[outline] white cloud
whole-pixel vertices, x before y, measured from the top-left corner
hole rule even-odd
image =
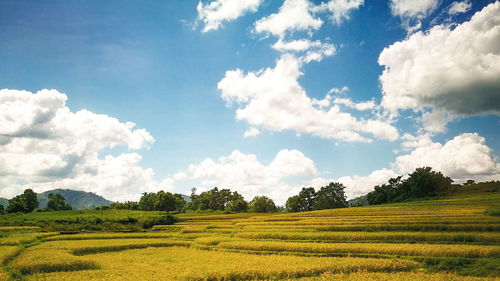
[[[393,166],[395,170],[401,173],[410,173],[419,167],[428,166],[458,181],[471,178],[482,179],[485,177],[495,177],[500,178],[500,166],[496,161],[491,150],[485,143],[485,139],[476,133],[466,133],[457,136],[444,144],[433,142],[426,135],[419,137],[404,136],[409,140],[414,142],[404,144],[407,147],[415,147],[415,149],[407,154],[399,156],[394,161]]]
[[[328,91],[328,94],[333,94],[331,93],[337,94],[341,94],[346,92],[350,90],[349,89],[347,86],[345,86],[341,88],[333,88]]]
[[[115,157],[108,155],[100,159],[99,154],[103,149],[119,146],[126,146],[130,149],[146,148],[155,141],[145,129],[134,129],[135,124],[129,122],[123,123],[114,118],[101,114],[96,114],[86,110],[72,112],[66,105],[67,96],[55,90],[42,90],[36,93],[4,89],[0,93],[0,178],[0,196],[13,196],[28,185],[39,191],[55,188],[68,188],[92,191],[110,198],[129,192],[136,192],[152,188],[157,184],[152,179],[154,171],[138,166],[142,156],[135,153],[124,153]]]
[[[281,203],[290,195],[298,190],[284,182],[285,178],[300,176],[312,176],[318,173],[313,161],[305,156],[302,152],[295,150],[281,150],[267,166],[258,160],[256,155],[242,153],[236,150],[229,155],[215,160],[208,158],[197,164],[190,165],[186,171],[187,177],[191,179],[200,180],[201,187],[200,191],[208,190],[216,186],[220,188],[229,188],[240,193],[248,200],[252,199],[255,195],[267,195]]]
[[[203,21],[205,25],[202,30],[202,32],[206,32],[219,29],[224,21],[229,21],[234,20],[248,12],[255,12],[258,8],[262,2],[262,0],[215,0],[210,3],[205,5],[200,1],[197,6],[198,18],[199,21]]]
[[[352,101],[351,99],[345,98],[336,98],[332,100],[334,104],[344,105],[344,106],[355,109],[359,111],[371,110],[375,108],[376,106],[375,102],[372,100],[364,102],[357,103]]]
[[[328,11],[332,14],[330,18],[333,23],[339,25],[345,20],[351,19],[349,13],[353,10],[359,9],[360,6],[364,4],[364,0],[330,0],[329,2],[323,3],[313,9],[316,11]]]
[[[454,117],[468,116],[484,114],[500,114],[500,58],[500,2],[496,1],[475,14],[469,22],[458,25],[453,29],[446,26],[437,26],[426,32],[418,32],[403,41],[395,43],[383,50],[379,57],[379,64],[385,67],[380,79],[383,95],[382,105],[393,113],[400,109],[412,109],[416,111],[423,111],[426,107],[438,112],[433,115],[424,116],[423,122],[428,124],[431,131],[443,131],[442,125]]]
[[[400,138],[405,141],[401,142],[401,147],[406,151],[416,148],[420,147],[424,147],[431,146],[433,143],[432,139],[431,139],[429,134],[424,134],[415,136],[406,133]]]
[[[471,8],[472,4],[467,0],[465,1],[457,1],[452,3],[449,9],[448,13],[451,15],[455,15],[460,13],[464,13],[468,12]]]
[[[260,130],[257,129],[257,128],[251,127],[253,128],[250,128],[244,132],[244,136],[245,138],[248,137],[252,137],[256,136],[260,134]]]
[[[456,116],[442,109],[435,109],[430,112],[424,112],[421,118],[422,128],[427,131],[433,133],[442,133],[446,132],[446,124],[455,119],[456,119]]]
[[[323,23],[321,19],[312,17],[311,10],[314,6],[307,0],[286,0],[280,8],[279,12],[263,18],[255,23],[255,32],[260,33],[270,33],[283,39],[287,31],[301,31],[316,30],[320,28]]]
[[[300,58],[304,63],[308,63],[312,61],[321,61],[325,57],[331,56],[335,54],[336,49],[334,45],[329,43],[322,43],[320,40],[312,41],[305,39],[296,40],[285,42],[280,39],[272,46],[272,48],[281,52],[291,52],[302,53]]]
[[[372,191],[374,186],[386,183],[389,179],[398,176],[394,171],[387,169],[373,171],[373,172],[366,176],[360,176],[356,175],[352,176],[346,176],[336,179],[316,178],[310,181],[308,186],[314,186],[318,191],[320,187],[326,185],[331,182],[339,182],[343,184],[346,188],[345,190],[347,198],[350,199],[360,196],[364,195],[369,192]]]
[[[221,96],[228,104],[237,103],[241,106],[236,110],[236,118],[247,122],[251,125],[256,127],[261,126],[266,129],[272,131],[294,130],[299,134],[303,133],[310,134],[323,138],[341,140],[351,142],[369,142],[373,139],[365,135],[370,135],[376,138],[394,140],[398,138],[398,132],[393,126],[384,120],[374,119],[358,119],[348,113],[342,111],[338,105],[332,105],[325,108],[316,108],[317,101],[310,99],[297,80],[301,75],[300,69],[301,61],[294,56],[286,53],[277,62],[275,68],[270,68],[246,74],[239,70],[227,71],[225,76],[218,84],[218,88],[221,92]]]
[[[392,15],[398,16],[402,19],[403,23],[403,27],[410,33],[421,28],[421,20],[425,18],[433,12],[438,6],[440,1],[438,0],[390,0],[390,6]]]

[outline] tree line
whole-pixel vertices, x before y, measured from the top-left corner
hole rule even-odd
[[[14,197],[8,201],[7,208],[0,204],[0,214],[7,213],[28,213],[32,212],[38,208],[39,204],[36,191],[35,193],[32,189],[25,189],[23,193]],[[43,210],[46,211],[66,210],[70,210],[73,208],[65,202],[65,199],[62,195],[49,193],[48,198],[47,207]]]
[[[255,196],[251,201],[246,201],[243,196],[236,191],[216,187],[196,195],[196,188],[192,188],[190,197],[180,194],[163,191],[143,193],[139,201],[116,202],[108,206],[103,206],[95,209],[122,209],[147,211],[186,212],[204,212],[221,211],[227,213],[241,213],[245,212],[264,213],[269,213],[282,211],[297,212],[349,207],[345,193],[345,186],[338,182],[331,182],[327,185],[320,187],[318,191],[312,187],[303,187],[299,193],[288,198],[284,207],[277,206],[271,198],[264,196]],[[422,167],[417,169],[406,177],[400,176],[389,179],[387,183],[375,186],[373,191],[367,194],[367,201],[371,205],[405,201],[415,199],[433,197],[441,193],[451,190],[453,180],[439,172],[434,171],[429,167]],[[0,205],[0,213],[31,212],[39,207],[36,193],[30,189],[26,189],[23,193],[9,200],[7,209]],[[70,210],[71,206],[65,202],[64,197],[59,194],[50,194],[46,210]],[[469,180],[462,185],[465,187],[472,185],[475,181]]]
[[[452,186],[453,180],[439,172],[433,171],[431,167],[421,167],[423,168],[418,168],[405,179],[401,176],[389,179],[387,183],[375,186],[373,191],[367,194],[367,199],[370,205],[407,201],[413,199],[417,199],[429,197],[434,197],[441,193],[449,191]],[[468,180],[464,185],[470,185],[472,181]]]

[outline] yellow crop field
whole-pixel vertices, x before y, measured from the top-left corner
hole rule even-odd
[[[442,273],[432,274],[405,272],[379,273],[381,272],[356,272],[352,273],[338,274],[326,273],[319,276],[294,279],[290,279],[288,280],[311,281],[329,281],[358,280],[381,281],[399,281],[403,280],[408,281],[492,281],[499,280],[496,278],[485,278],[458,276],[450,273],[444,274]]]
[[[204,251],[195,249],[174,247],[172,248],[149,248],[142,250],[132,250],[113,253],[105,253],[88,256],[88,260],[99,264],[102,269],[72,272],[41,274],[34,275],[27,280],[65,280],[69,281],[76,280],[173,280],[177,279],[198,280],[225,280],[283,278],[308,276],[326,272],[381,271],[407,271],[417,267],[418,263],[406,260],[389,259],[384,260],[353,258],[323,258],[271,255],[249,255],[245,254],[211,251]]]
[[[58,233],[35,227],[0,227],[0,260],[3,264],[0,280],[79,280],[252,280],[257,279],[318,281],[323,280],[349,280],[484,281],[497,280],[500,276],[500,217],[486,214],[489,207],[498,205],[500,196],[487,194],[489,196],[414,202],[383,206],[336,209],[298,213],[253,214],[180,215],[181,221],[171,225],[157,225],[148,230],[141,229],[134,232],[78,232]]]

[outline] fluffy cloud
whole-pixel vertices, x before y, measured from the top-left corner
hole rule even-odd
[[[225,76],[218,84],[218,88],[221,92],[221,97],[230,104],[237,103],[241,106],[236,110],[236,118],[247,122],[254,127],[260,126],[272,131],[293,130],[299,133],[305,133],[328,139],[335,139],[352,142],[369,142],[373,139],[365,135],[370,135],[376,138],[394,140],[398,138],[398,132],[393,126],[383,120],[373,119],[358,119],[349,113],[343,112],[337,104],[327,104],[322,108],[317,108],[316,101],[309,98],[297,80],[300,76],[301,61],[294,56],[286,53],[277,62],[275,67],[246,74],[239,70],[228,71]]]
[[[308,186],[313,186],[318,190],[322,186],[324,186],[331,182],[339,182],[343,184],[346,188],[345,190],[347,198],[350,199],[363,195],[373,190],[374,186],[386,183],[389,179],[398,176],[394,171],[387,169],[381,169],[373,172],[366,176],[360,176],[356,175],[352,176],[346,176],[336,179],[316,178],[311,181]]]
[[[339,25],[345,20],[349,20],[350,16],[349,15],[350,12],[357,9],[364,4],[364,0],[330,0],[329,2],[323,3],[313,9],[316,11],[328,11],[332,14],[330,18],[333,23]]]
[[[112,198],[124,193],[152,188],[156,184],[152,179],[153,171],[139,167],[141,156],[135,153],[125,153],[115,157],[109,155],[99,159],[99,153],[104,149],[121,145],[133,149],[146,148],[155,141],[145,129],[134,129],[135,124],[129,122],[123,123],[114,118],[84,110],[73,112],[66,106],[67,96],[55,90],[42,90],[36,93],[3,89],[0,93],[0,154],[1,196],[12,196],[27,185],[40,191],[57,187],[78,189],[95,192]]]
[[[468,12],[471,8],[472,4],[468,1],[462,1],[460,2],[456,1],[458,2],[453,2],[450,7],[448,13],[451,15],[459,14],[460,13],[464,13]]]
[[[463,182],[468,179],[485,180],[500,180],[500,164],[497,163],[492,151],[485,143],[485,139],[475,133],[462,134],[443,144],[439,143],[433,142],[429,134],[414,136],[406,134],[401,137],[404,140],[401,145],[403,154],[397,157],[391,165],[391,169],[383,169],[375,171],[366,176],[346,176],[338,178],[325,178],[321,177],[315,178],[305,185],[317,188],[326,185],[330,182],[340,182],[346,186],[346,194],[348,198],[352,198],[363,195],[373,190],[374,186],[385,183],[391,178],[401,175],[405,175],[412,172],[417,168],[426,166],[430,166],[436,171],[441,171],[444,175],[449,176],[457,182]]]
[[[304,63],[308,63],[312,61],[321,61],[324,57],[333,56],[336,50],[334,45],[329,43],[322,43],[320,40],[312,41],[306,39],[294,40],[286,42],[280,39],[272,47],[272,48],[281,52],[293,52],[301,54],[300,58]]]
[[[245,138],[248,137],[252,137],[256,136],[260,134],[260,130],[257,129],[257,128],[251,127],[253,128],[250,128],[244,132],[244,136]]]
[[[230,21],[235,19],[243,15],[248,12],[255,12],[258,8],[262,2],[262,0],[217,0],[205,5],[200,1],[197,6],[198,16],[198,20],[203,22],[205,24],[201,32],[206,32],[219,29],[224,21]]]
[[[287,31],[299,31],[316,30],[320,28],[323,23],[321,19],[312,17],[311,10],[314,6],[307,0],[286,0],[280,8],[279,12],[263,18],[255,23],[255,32],[260,33],[269,33],[282,38],[284,37]]]
[[[282,204],[291,193],[298,191],[293,187],[284,182],[285,178],[299,176],[312,176],[318,173],[313,161],[305,156],[302,152],[295,150],[281,150],[268,165],[263,164],[257,159],[256,155],[250,154],[245,154],[238,151],[234,151],[228,156],[222,157],[214,161],[209,158],[197,164],[190,165],[186,172],[187,178],[201,181],[202,190],[207,190],[215,186],[222,188],[229,188],[239,192],[249,200],[255,196],[264,194],[271,197]]]
[[[500,47],[500,2],[496,1],[474,15],[471,20],[455,27],[441,26],[434,27],[427,32],[418,32],[403,41],[394,44],[384,49],[379,57],[379,64],[386,68],[380,78],[383,95],[382,106],[394,112],[400,109],[412,109],[418,111],[428,108],[439,112],[430,116],[426,116],[423,121],[430,124],[434,123],[435,130],[440,131],[439,121],[444,122],[457,116],[467,116],[483,114],[500,114]]]
[[[421,0],[417,1],[413,0],[391,0],[390,5],[391,11],[394,16],[398,16],[402,19],[403,23],[403,27],[409,32],[411,32],[420,29],[421,25],[421,20],[425,18],[435,10],[439,4],[440,0]]]
[[[404,136],[409,141],[405,143],[406,147],[415,147],[415,149],[409,153],[404,155],[398,156],[393,163],[393,168],[401,173],[409,173],[418,167],[429,166],[458,181],[470,178],[482,179],[486,177],[495,177],[499,180],[500,166],[496,161],[491,150],[485,143],[484,138],[475,133],[466,133],[457,136],[444,144],[432,142],[429,137],[425,135],[420,137]]]

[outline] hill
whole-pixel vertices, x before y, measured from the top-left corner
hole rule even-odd
[[[95,194],[90,192],[79,191],[67,189],[54,189],[38,194],[39,208],[44,208],[47,206],[48,198],[48,193],[58,194],[62,195],[67,203],[71,205],[73,209],[93,209],[96,207],[109,205],[113,202],[106,199],[101,196]]]

